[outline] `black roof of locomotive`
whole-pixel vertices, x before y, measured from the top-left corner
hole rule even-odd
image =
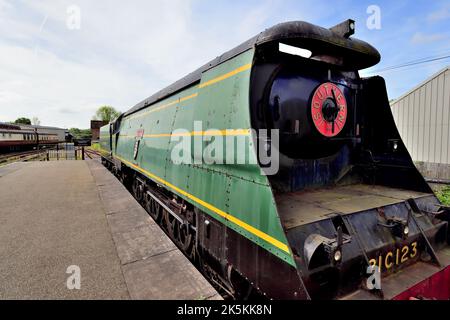
[[[353,69],[362,69],[367,68],[376,64],[380,61],[380,54],[375,48],[366,42],[353,38],[344,37],[336,33],[329,29],[321,27],[302,21],[292,21],[278,24],[262,32],[256,36],[246,41],[240,45],[216,58],[188,75],[144,100],[123,114],[122,117],[138,111],[167,97],[201,80],[202,73],[252,48],[271,42],[277,42],[282,41],[287,44],[294,45],[298,45],[313,52],[320,49],[322,53],[332,52],[343,58],[344,64],[351,65]]]

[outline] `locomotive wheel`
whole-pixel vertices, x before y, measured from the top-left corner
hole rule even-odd
[[[193,255],[192,254],[193,236],[189,229],[189,225],[185,223],[184,224],[180,224],[178,232],[178,241],[182,250],[189,256]]]
[[[138,202],[141,202],[143,199],[143,194],[142,189],[143,189],[139,182],[136,180],[134,180],[132,186],[132,191],[134,196]]]
[[[158,223],[161,218],[161,214],[162,212],[160,204],[155,201],[154,199],[149,196],[147,197],[151,198],[148,200],[146,208],[151,217]]]
[[[144,185],[143,184],[139,184],[138,189],[138,201],[142,204],[144,203],[145,197],[145,189],[146,189]]]
[[[177,235],[178,225],[178,221],[174,218],[167,212],[164,209],[165,220],[166,228],[171,238],[177,241]]]
[[[168,215],[166,211],[165,210],[161,208],[160,211],[161,209],[161,226],[164,230],[168,231],[167,222],[168,218],[167,215]]]
[[[125,172],[122,171],[120,174],[119,181],[120,179],[121,183],[125,185],[127,181],[127,177],[125,173]]]
[[[152,199],[146,192],[143,196],[143,205],[145,210],[146,210],[150,215],[152,207],[151,203]]]
[[[134,179],[131,187],[133,196],[137,199],[137,192],[138,186],[138,182]]]

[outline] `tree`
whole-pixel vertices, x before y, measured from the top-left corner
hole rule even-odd
[[[70,128],[69,131],[70,134],[76,139],[91,138],[92,136],[91,131],[92,130],[88,129]]]
[[[40,122],[39,118],[35,116],[36,117],[33,117],[31,121],[33,125],[38,125],[36,126],[40,125],[41,122]]]
[[[101,120],[103,121],[110,122],[118,118],[120,114],[121,113],[114,108],[110,106],[100,106],[96,112],[95,117],[97,120]]]
[[[31,120],[29,118],[21,117],[17,119],[16,119],[14,123],[15,124],[20,124],[31,125]]]

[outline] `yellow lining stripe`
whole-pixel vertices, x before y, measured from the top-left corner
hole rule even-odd
[[[198,93],[194,93],[194,94],[181,98],[175,100],[169,103],[153,108],[145,112],[134,115],[129,117],[128,119],[132,119],[144,116],[145,115],[161,110],[174,105],[178,103],[186,101],[197,97],[198,95]]]
[[[199,85],[199,88],[203,88],[214,84],[218,82],[222,81],[235,75],[242,72],[250,69],[252,65],[250,63],[245,65],[244,65],[232,71],[221,76],[217,77]]]
[[[246,136],[250,135],[251,129],[225,129],[223,130],[218,130],[196,131],[188,132],[172,133],[150,134],[142,136],[145,138],[168,137],[175,136]],[[121,134],[119,138],[136,138],[136,135],[131,135]]]
[[[130,166],[145,174],[149,177],[183,195],[215,213],[227,220],[235,224],[256,236],[271,244],[285,252],[290,254],[288,246],[280,241],[265,233],[237,218],[221,210],[206,202],[183,190],[170,183],[138,166],[134,164],[129,162],[122,158],[116,155],[115,157]]]
[[[144,135],[145,138],[164,137],[170,137],[175,136],[173,137],[182,136],[242,136],[246,135],[245,136],[250,134],[250,129],[228,129],[224,130],[218,130],[198,131],[174,133],[156,134],[152,134]]]
[[[214,78],[206,82],[199,85],[198,88],[203,88],[214,84],[229,78],[237,74],[250,69],[253,65],[249,63],[221,76]],[[174,105],[178,103],[186,101],[197,97],[199,93],[194,93],[194,94],[184,97],[175,100],[168,103],[151,109],[145,112],[134,115],[132,115],[127,119],[133,119],[161,110]]]

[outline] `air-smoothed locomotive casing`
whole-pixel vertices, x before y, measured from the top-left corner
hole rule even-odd
[[[269,182],[266,176],[262,175],[258,164],[245,164],[227,165],[211,164],[174,165],[171,160],[171,153],[176,142],[170,142],[170,133],[177,129],[184,129],[194,133],[194,121],[201,121],[203,125],[202,132],[210,129],[225,130],[240,130],[237,134],[247,137],[247,158],[257,159],[250,133],[251,125],[249,109],[250,74],[254,50],[250,50],[204,73],[200,84],[186,89],[134,114],[122,117],[119,135],[113,135],[113,143],[118,144],[114,154],[118,158],[137,165],[141,168],[189,193],[213,206],[214,210],[203,206],[186,195],[180,195],[191,201],[220,221],[286,261],[293,263],[283,231],[278,217]],[[109,126],[101,129],[101,147],[109,152]],[[136,132],[144,129],[144,135],[140,143],[137,158],[133,160],[133,153],[136,140]],[[239,219],[239,223],[232,223],[215,212],[216,208]],[[209,81],[230,73],[236,73],[225,80],[207,85]],[[254,230],[249,225],[259,230]]]
[[[335,298],[359,289],[370,255],[387,246],[395,247],[397,239],[384,230],[380,231],[384,236],[377,237],[374,246],[370,245],[371,231],[366,230],[358,235],[357,225],[363,228],[364,222],[372,219],[371,228],[376,228],[379,224],[373,213],[389,205],[388,212],[393,210],[405,219],[405,199],[397,198],[389,204],[382,202],[353,213],[334,212],[289,229],[280,210],[295,206],[295,202],[279,201],[279,193],[292,194],[307,191],[309,186],[333,187],[355,159],[354,145],[377,144],[377,140],[385,142],[391,138],[404,149],[387,105],[384,85],[375,79],[376,84],[370,86],[384,91],[380,93],[381,111],[378,115],[389,130],[390,137],[383,136],[383,130],[363,125],[369,121],[361,113],[346,123],[344,150],[331,155],[322,155],[317,159],[309,154],[304,162],[281,155],[281,172],[275,178],[264,175],[258,162],[256,143],[258,139],[251,130],[264,128],[257,114],[258,102],[273,79],[263,79],[266,61],[265,50],[270,50],[281,41],[293,44],[304,44],[314,49],[326,42],[353,72],[378,62],[379,56],[375,49],[363,42],[345,38],[326,29],[301,22],[294,22],[277,26],[216,59],[174,85],[141,102],[110,125],[101,128],[100,139],[103,156],[114,163],[118,170],[124,166],[137,172],[198,208],[197,240],[225,272],[229,265],[263,294],[276,299],[308,299],[312,297]],[[173,137],[193,139],[200,136],[212,136],[223,138],[245,138],[247,164],[236,164],[240,155],[235,152],[233,164],[228,164],[225,155],[221,164],[207,164],[208,156],[198,163],[194,160],[203,159],[196,148],[192,148],[192,163],[174,164],[172,154],[180,141]],[[343,256],[337,265],[330,261],[315,271],[308,268],[304,243],[310,234],[318,234],[332,240],[336,238],[339,231],[345,239],[340,245]],[[415,168],[406,151],[406,168],[399,169],[411,173],[410,180],[414,185],[411,197],[429,197],[429,201],[418,201],[421,210],[439,204]],[[369,100],[359,100],[365,82],[358,78],[352,83],[344,86],[352,91],[348,102],[352,109],[360,107],[367,114],[371,113],[357,103],[369,105]],[[430,219],[420,225],[427,230],[445,229],[445,219],[439,229]],[[411,227],[414,237],[421,237],[420,226]],[[325,140],[324,149],[330,142],[340,150],[342,142]],[[385,183],[386,175],[375,175],[377,183]],[[203,140],[201,151],[205,150],[210,142]],[[334,172],[333,165],[345,167]],[[340,274],[347,281],[352,285],[343,284]],[[321,290],[327,291],[328,284],[331,291],[322,295]],[[308,65],[307,59],[295,58]],[[314,134],[311,139],[320,139],[320,135]],[[394,183],[390,192],[396,192]],[[309,95],[304,101],[311,103]],[[396,211],[393,206],[403,207]],[[323,80],[334,82],[331,78]],[[321,273],[320,268],[328,270]]]

